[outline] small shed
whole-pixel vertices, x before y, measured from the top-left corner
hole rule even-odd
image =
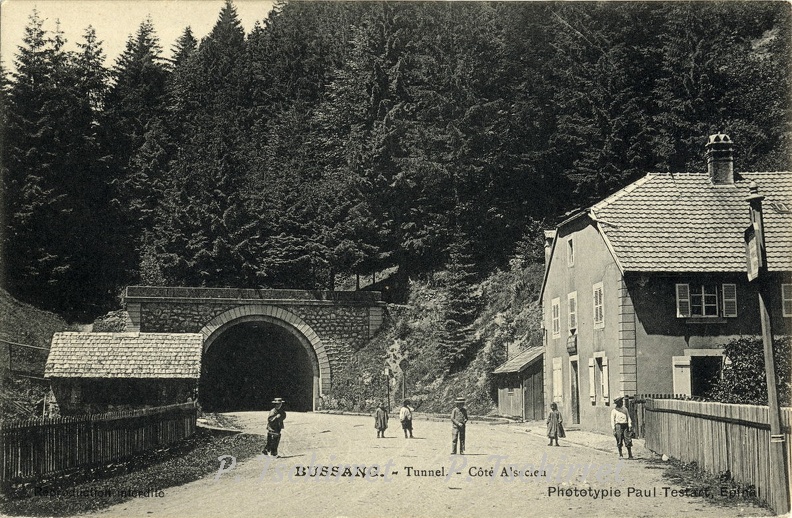
[[[90,333],[64,332],[54,334],[45,370],[45,377],[50,379],[52,390],[62,415],[68,415],[143,408],[184,402],[189,398],[194,398],[200,372],[203,336],[196,333],[168,333],[112,332]]]
[[[540,420],[544,419],[544,398],[543,365],[544,349],[541,345],[527,349],[493,370],[498,390],[498,413],[505,416],[520,417],[525,421]]]

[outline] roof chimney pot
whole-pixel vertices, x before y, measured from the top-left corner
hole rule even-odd
[[[706,145],[707,169],[712,184],[717,185],[724,185],[734,184],[733,151],[733,143],[728,135],[722,133],[718,133],[709,136],[708,142]]]

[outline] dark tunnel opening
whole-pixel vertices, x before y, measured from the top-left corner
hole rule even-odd
[[[204,354],[199,388],[200,400],[203,410],[215,412],[269,410],[274,397],[285,398],[287,410],[304,411],[313,411],[314,377],[314,362],[296,336],[284,328],[267,322],[248,322],[235,325],[222,333]]]

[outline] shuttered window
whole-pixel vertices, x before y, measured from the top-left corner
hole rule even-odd
[[[677,318],[691,317],[689,286],[688,284],[676,284],[676,296]]]
[[[718,284],[681,284],[676,284],[676,309],[678,318],[697,317],[737,317],[737,291],[736,284],[722,284],[719,288]]]
[[[609,375],[608,358],[604,356],[601,360],[601,389],[602,399],[604,403],[609,403]]]
[[[595,360],[594,358],[590,358],[588,363],[589,367],[589,384],[590,398],[591,404],[596,404],[596,382],[595,375],[596,371]]]
[[[782,299],[783,317],[792,317],[792,284],[782,284]]]
[[[560,337],[560,298],[556,298],[552,300],[551,307],[551,323],[552,335],[554,339]]]
[[[737,317],[737,293],[736,284],[722,284],[722,315],[725,317]]]
[[[573,292],[568,294],[568,327],[570,331],[577,328],[577,292]]]
[[[593,320],[595,329],[604,327],[604,314],[603,291],[603,283],[598,283],[593,286]]]

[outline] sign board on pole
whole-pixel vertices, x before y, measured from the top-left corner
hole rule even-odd
[[[753,225],[750,225],[745,231],[746,256],[747,272],[749,281],[755,280],[759,274],[759,270],[762,265],[762,257],[759,242]]]

